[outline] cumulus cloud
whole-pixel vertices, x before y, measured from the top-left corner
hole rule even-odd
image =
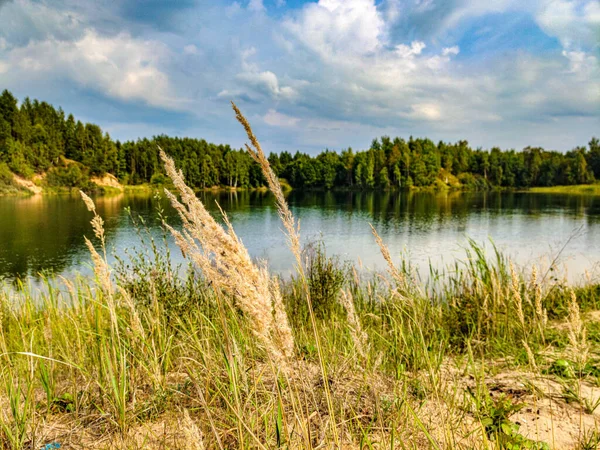
[[[475,139],[475,145],[512,145],[545,142],[527,140],[539,137],[547,142],[580,143],[597,129],[600,69],[596,53],[600,6],[596,0],[498,0],[321,0],[302,3],[273,0],[217,0],[213,2],[187,2],[168,29],[150,23],[159,13],[136,19],[123,14],[122,2],[95,3],[58,0],[54,3],[14,0],[0,9],[0,84],[26,90],[42,80],[62,80],[62,94],[66,99],[73,84],[127,104],[150,105],[163,114],[164,109],[194,111],[195,125],[187,124],[201,136],[220,141],[236,138],[227,100],[235,99],[249,116],[257,118],[257,133],[265,133],[265,141],[315,150],[327,146],[367,145],[378,134],[425,135],[437,139]],[[491,55],[472,42],[479,38],[471,23],[490,16],[499,22],[485,23],[492,33],[508,32],[500,18],[527,24],[543,42],[543,52],[533,53],[525,44],[529,34],[511,36],[510,47]],[[138,119],[132,126],[147,132]],[[173,123],[157,129],[177,130]]]
[[[296,18],[286,22],[286,26],[302,42],[309,48],[324,57],[346,54],[362,55],[376,51],[381,45],[381,39],[384,33],[385,24],[373,0],[319,0],[319,3],[307,3]]]
[[[252,58],[257,52],[254,46],[241,51],[241,67],[242,71],[236,74],[235,79],[237,87],[233,89],[225,89],[219,92],[218,97],[234,98],[239,97],[250,99],[257,101],[262,99],[281,100],[291,100],[297,97],[298,93],[292,86],[286,85],[282,85],[277,75],[273,72],[269,70],[261,70],[256,62],[252,62]]]
[[[460,51],[459,47],[455,45],[456,46],[448,47],[443,49],[442,54],[444,56],[454,55],[458,55]]]
[[[557,37],[565,48],[570,49],[574,47],[579,48],[582,46],[591,47],[596,47],[600,44],[599,40],[600,18],[600,3],[596,0],[551,0],[542,4],[536,16],[536,19],[541,28],[550,35]]]
[[[123,100],[141,100],[150,105],[169,108],[179,108],[182,103],[173,96],[168,77],[159,67],[159,61],[167,52],[165,46],[155,41],[135,39],[125,33],[112,37],[104,37],[92,30],[87,30],[80,39],[73,41],[63,41],[52,37],[45,40],[31,42],[25,46],[12,49],[1,59],[0,63],[10,68],[5,73],[11,78],[24,80],[51,77],[67,77],[82,85]]]
[[[274,109],[269,109],[263,118],[264,122],[270,126],[279,127],[293,127],[298,124],[300,118],[294,117],[278,112]]]

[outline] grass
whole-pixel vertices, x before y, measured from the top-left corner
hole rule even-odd
[[[252,144],[251,150],[276,196],[284,230],[297,263],[296,275],[285,281],[271,275],[265,266],[252,260],[224,215],[218,223],[189,189],[168,155],[162,155],[177,194],[168,194],[183,220],[184,230],[172,230],[165,219],[163,240],[172,232],[190,263],[188,269],[173,267],[169,253],[141,226],[138,231],[147,244],[110,267],[106,261],[103,222],[91,200],[85,195],[95,236],[87,241],[95,270],[95,279],[47,279],[45,289],[33,292],[25,285],[0,290],[0,449],[35,449],[57,442],[64,448],[299,449],[504,449],[591,448],[596,444],[600,374],[599,286],[593,282],[576,288],[547,277],[537,269],[517,270],[500,252],[488,255],[474,242],[467,251],[466,261],[437,273],[424,286],[406,260],[396,265],[376,230],[372,230],[389,266],[388,273],[368,277],[352,265],[328,256],[322,242],[301,250],[298,227],[256,138],[240,112],[236,110]]]
[[[542,187],[536,187],[530,188],[527,192],[537,193],[558,194],[568,194],[591,195],[600,195],[600,183],[595,183],[597,184],[579,185],[564,186]]]

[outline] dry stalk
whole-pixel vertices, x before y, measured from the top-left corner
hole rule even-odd
[[[350,331],[355,347],[361,356],[365,358],[367,343],[367,335],[363,330],[357,314],[351,292],[343,289],[341,291],[340,302],[347,312],[347,318],[349,325]]]
[[[288,361],[293,355],[293,341],[287,317],[278,305],[280,296],[278,284],[272,280],[265,266],[254,265],[246,248],[235,233],[226,216],[224,216],[227,229],[218,224],[195,194],[185,183],[182,172],[176,169],[174,161],[161,150],[160,155],[165,165],[166,173],[171,179],[181,198],[181,203],[174,194],[165,190],[167,196],[181,217],[184,231],[180,232],[167,225],[183,253],[189,257],[215,287],[234,298],[237,304],[249,321],[253,332],[274,362],[284,369],[289,369]],[[273,319],[276,314],[279,320]]]
[[[86,237],[84,237],[86,245],[90,253],[94,267],[94,272],[97,278],[100,287],[104,294],[107,304],[113,329],[118,333],[118,326],[115,300],[113,294],[113,288],[111,280],[111,274],[110,267],[107,262],[105,239],[105,234],[103,226],[104,222],[97,212],[93,200],[82,191],[79,192],[88,210],[94,214],[94,216],[91,221],[95,236],[100,240],[103,256],[100,255],[90,240]]]
[[[398,289],[406,291],[407,284],[406,279],[403,273],[395,266],[393,262],[388,248],[385,244],[380,236],[375,229],[372,224],[369,224],[371,228],[374,237],[380,249],[382,255],[387,264],[388,270],[392,278],[395,282]],[[398,292],[399,297],[404,300],[408,300],[407,297]]]
[[[143,326],[136,307],[129,293],[122,287],[118,285],[118,289],[125,304],[130,311],[130,329],[133,333],[135,337],[139,338],[145,334]]]
[[[534,354],[529,345],[525,339],[524,340],[523,338],[522,343],[526,351],[528,359],[532,369],[535,371],[533,372],[539,373],[538,368],[536,363]]]
[[[330,427],[336,446],[339,447],[339,439],[335,419],[335,415],[323,353],[311,299],[309,286],[302,261],[299,226],[289,208],[284,196],[282,188],[276,175],[273,171],[265,154],[248,121],[232,101],[232,107],[236,115],[236,118],[244,128],[252,146],[246,145],[248,152],[259,165],[271,191],[275,197],[279,215],[285,229],[290,248],[296,260],[296,269],[301,281],[305,294],[318,355],[330,420]]]
[[[572,359],[582,364],[586,361],[589,351],[589,346],[587,340],[587,332],[580,315],[580,311],[575,292],[571,289],[570,296],[570,301],[568,307],[568,332],[569,348],[572,353]]]
[[[511,260],[510,264],[511,280],[511,289],[513,298],[515,303],[517,316],[521,324],[523,329],[523,333],[526,334],[526,327],[521,294],[520,289],[520,283],[513,264]]]
[[[183,416],[183,430],[186,442],[185,445],[187,450],[204,450],[205,448],[203,438],[203,434],[199,428],[191,418],[187,409],[185,409]]]
[[[537,266],[534,265],[532,271],[532,276],[531,280],[532,286],[534,293],[534,308],[536,316],[538,328],[543,341],[545,338],[545,330],[547,323],[547,310],[543,307],[542,298],[542,291],[541,286],[538,280]]]

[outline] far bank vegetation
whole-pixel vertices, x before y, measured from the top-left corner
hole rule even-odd
[[[157,151],[159,146],[172,157],[181,169],[189,186],[196,190],[209,189],[262,189],[268,184],[259,166],[245,150],[209,143],[202,139],[161,136],[133,141],[122,142],[113,139],[97,125],[76,120],[72,115],[43,101],[24,99],[20,105],[12,94],[5,90],[0,96],[0,193],[17,191],[21,187],[12,180],[14,173],[47,189],[63,187],[93,190],[99,187],[93,180],[111,174],[123,185],[161,185],[168,181]],[[326,190],[331,189],[364,190],[387,189],[508,189],[565,185],[589,184],[600,178],[600,145],[598,139],[592,138],[587,147],[582,146],[565,153],[527,146],[523,151],[505,150],[495,147],[489,150],[473,149],[465,139],[455,143],[434,142],[426,138],[393,138],[385,136],[374,140],[368,149],[359,151],[347,148],[337,152],[326,150],[315,156],[287,149],[267,156],[272,170],[289,188]]]

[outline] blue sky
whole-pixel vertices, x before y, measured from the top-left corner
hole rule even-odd
[[[244,141],[243,131],[235,121],[228,102],[234,100],[248,117],[267,151],[298,150],[314,153],[323,149],[366,148],[375,136],[422,136],[449,141],[467,139],[473,146],[515,148],[533,144],[563,151],[587,143],[592,136],[600,136],[600,3],[596,0],[317,0],[180,0],[176,1],[138,0],[87,1],[79,0],[0,0],[0,89],[8,88],[21,99],[26,96],[46,100],[83,120],[98,123],[114,137],[123,140],[162,134],[199,137],[240,147]]]

